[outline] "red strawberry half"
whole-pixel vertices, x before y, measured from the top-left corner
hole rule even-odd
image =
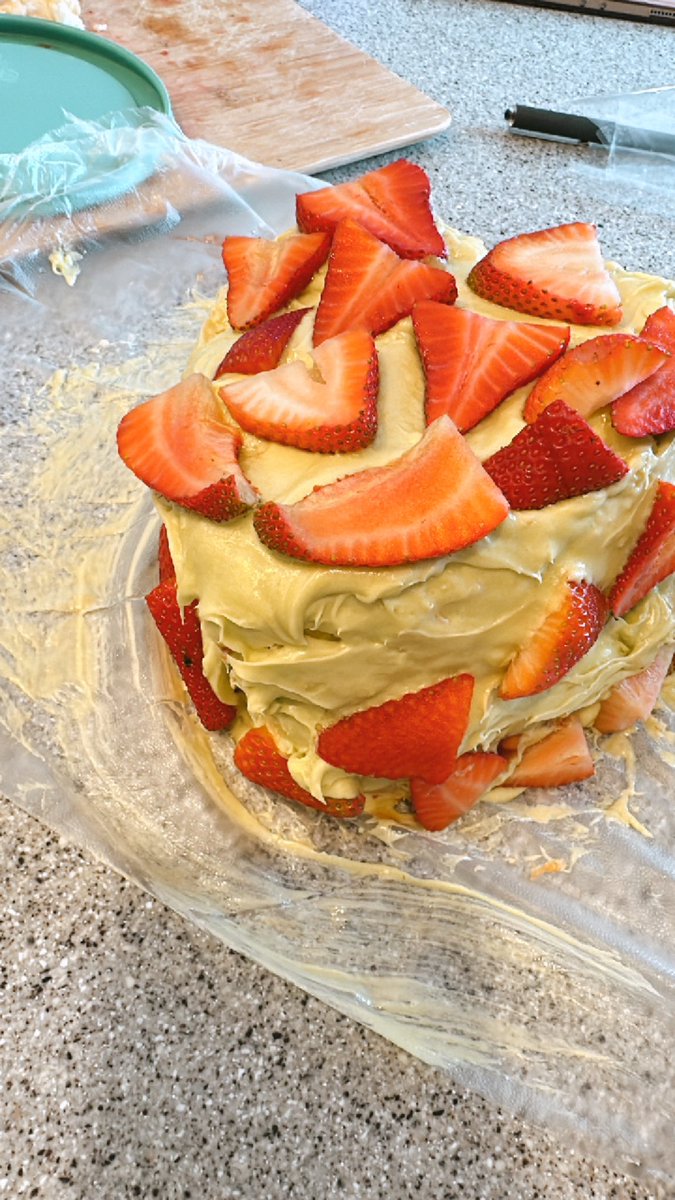
[[[610,594],[611,610],[617,618],[624,616],[659,583],[675,570],[675,485],[661,481],[657,486],[653,505],[644,530],[637,542],[627,562],[615,583]]]
[[[220,396],[243,429],[261,438],[319,453],[349,452],[361,449],[372,441],[377,431],[378,359],[374,341],[367,332],[354,330],[330,339],[314,350],[315,372],[310,372],[304,363],[297,360],[222,388]]]
[[[650,665],[634,675],[622,680],[612,688],[609,694],[602,702],[594,723],[595,727],[602,733],[609,733],[623,731],[644,720],[650,715],[659,697],[663,683],[669,671],[673,655],[673,645],[662,648]]]
[[[595,585],[586,581],[567,581],[560,603],[546,617],[540,626],[534,630],[509,665],[500,689],[500,696],[507,701],[540,693],[552,687],[591,649],[605,625],[609,609],[607,598]]]
[[[492,320],[466,309],[420,300],[413,309],[413,323],[426,377],[426,423],[447,412],[462,433],[468,431],[495,408],[511,392],[535,378],[563,352],[569,340],[569,328],[522,322]]]
[[[364,809],[364,798],[360,796],[352,799],[326,797],[323,802],[297,784],[289,771],[286,758],[281,755],[271,734],[265,726],[247,731],[237,744],[234,755],[234,761],[240,771],[251,781],[295,801],[338,818],[358,817]]]
[[[485,460],[483,466],[504,494],[512,508],[517,510],[540,509],[555,502],[608,487],[624,476],[629,469],[624,460],[614,453],[594,431],[581,415],[559,400],[549,405],[532,425],[524,427],[510,443]]]
[[[278,366],[291,337],[309,309],[301,308],[273,317],[241,335],[222,360],[213,376],[215,380],[228,373],[236,373],[250,375],[272,370]]]
[[[381,567],[443,556],[471,544],[493,531],[508,515],[508,504],[448,417],[441,417],[430,425],[420,441],[398,460],[386,466],[368,469],[317,489],[292,506],[268,502],[257,511],[254,522],[259,538],[270,547],[296,558],[333,565]]]
[[[201,721],[205,728],[210,731],[226,729],[232,724],[237,712],[236,707],[223,703],[213,690],[202,670],[203,650],[201,630],[196,601],[184,609],[182,614],[177,599],[176,580],[168,577],[146,596],[146,602],[155,622],[175,661]]]
[[[661,434],[675,429],[675,310],[665,306],[649,317],[642,332],[642,337],[653,343],[670,356],[664,364],[644,382],[638,384],[619,398],[612,406],[612,421],[616,429],[625,436],[636,437]]]
[[[168,579],[175,579],[175,570],[170,550],[166,526],[162,524],[160,531],[158,545],[158,558],[159,582],[161,583]]]
[[[455,763],[458,750],[467,727],[473,692],[474,679],[471,675],[463,674],[401,697],[350,715],[319,734],[318,753],[324,760],[349,772],[393,779],[413,777],[437,784],[447,778]]]
[[[577,222],[517,236],[499,243],[473,268],[468,277],[469,286],[479,295],[497,304],[539,317],[585,325],[616,325],[622,317],[620,293],[603,264],[595,226]]]
[[[611,402],[653,374],[666,360],[667,356],[662,350],[639,337],[627,334],[615,333],[592,338],[571,349],[540,378],[528,396],[524,411],[525,420],[532,423],[553,400],[561,400],[586,417]]]
[[[227,306],[230,323],[236,329],[244,329],[258,324],[288,304],[302,292],[326,258],[330,247],[330,236],[320,233],[306,234],[300,233],[273,240],[251,237],[232,236],[225,239],[222,250],[223,261],[228,274],[228,289]]]
[[[240,470],[237,459],[242,436],[222,422],[220,405],[208,380],[203,375],[193,374],[174,387],[131,410],[121,421],[117,434],[118,450],[124,462],[145,484],[173,502],[195,510],[215,521],[226,521],[239,515],[256,502],[257,493]]]
[[[435,225],[430,205],[430,185],[428,177],[422,168],[406,160],[401,160],[366,174],[356,181],[299,195],[296,202],[297,227],[308,232],[319,230],[332,232],[343,219],[352,219],[387,244],[403,258],[418,259],[431,255],[445,257],[447,252],[443,239]]]
[[[441,831],[471,809],[505,770],[509,760],[498,753],[480,752],[468,752],[458,757],[447,779],[437,784],[430,784],[420,779],[411,779],[411,799],[416,816],[424,828],[431,831]]]
[[[581,722],[573,716],[539,741],[526,748],[519,763],[505,782],[508,787],[555,787],[586,779],[595,774],[595,768]]]
[[[314,325],[314,340],[315,346],[347,329],[364,329],[374,335],[382,333],[411,312],[414,303],[423,298],[453,303],[457,295],[455,279],[448,271],[424,263],[405,261],[380,240],[353,221],[347,219],[337,227],[330,253],[327,274]]]

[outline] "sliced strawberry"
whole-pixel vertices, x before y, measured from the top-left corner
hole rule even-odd
[[[668,305],[664,305],[648,317],[643,328],[641,336],[651,343],[670,354],[675,354],[675,310]]]
[[[625,730],[649,717],[659,697],[663,683],[669,671],[673,656],[673,645],[664,647],[659,651],[650,665],[631,677],[627,677],[614,686],[602,702],[594,723],[599,732],[606,734]]]
[[[209,381],[203,375],[193,374],[169,390],[154,397],[127,413],[120,423],[117,436],[118,450],[124,462],[145,484],[173,502],[195,510],[215,521],[229,520],[246,511],[257,500],[257,494],[240,469],[237,459],[242,436],[222,422],[220,405]]]
[[[174,659],[200,719],[205,728],[210,731],[226,729],[232,724],[237,712],[236,707],[223,703],[217,696],[203,672],[203,647],[201,630],[196,601],[184,609],[182,614],[177,599],[177,586],[174,578],[167,578],[146,596],[146,602],[159,631],[166,642]]]
[[[380,240],[353,221],[346,220],[337,227],[330,254],[326,278],[314,325],[314,345],[318,344],[348,329],[363,329],[374,335],[382,333],[411,312],[414,303],[422,298],[453,303],[457,295],[455,279],[448,271],[422,263],[403,260]]]
[[[219,365],[214,376],[215,380],[228,373],[234,373],[250,375],[272,370],[278,366],[285,350],[293,334],[305,315],[311,309],[299,308],[270,319],[242,334],[229,350]]]
[[[608,487],[624,476],[629,469],[624,460],[614,453],[594,431],[582,416],[559,400],[549,405],[532,425],[525,426],[510,443],[484,461],[483,466],[504,494],[512,508],[517,510],[540,509],[555,502]]]
[[[401,160],[366,174],[356,181],[299,195],[296,202],[297,226],[306,232],[320,230],[332,233],[340,222],[346,219],[354,220],[394,250],[403,258],[420,259],[428,255],[446,257],[447,251],[442,237],[435,225],[430,205],[430,182],[423,169],[407,160]]]
[[[591,582],[568,580],[560,601],[539,626],[530,633],[526,642],[511,661],[500,688],[500,696],[507,701],[537,694],[552,687],[591,649],[604,627],[609,611],[608,601],[601,591]]]
[[[318,753],[324,760],[349,772],[393,779],[413,777],[432,783],[441,783],[453,769],[458,750],[467,728],[473,693],[474,680],[471,675],[462,674],[401,697],[347,716],[319,734]]]
[[[522,322],[493,320],[465,309],[429,301],[419,301],[413,309],[413,323],[426,377],[426,416],[428,424],[442,413],[448,413],[462,433],[472,428],[514,390],[535,378],[564,351],[570,336],[570,328]]]
[[[163,523],[160,529],[158,548],[158,559],[159,579],[160,583],[168,579],[175,579],[175,570],[169,546],[168,536],[166,527]]]
[[[661,480],[657,485],[653,505],[645,527],[610,593],[610,608],[616,617],[624,616],[659,583],[675,571],[675,486]]]
[[[613,401],[657,371],[668,358],[662,350],[639,337],[620,333],[597,336],[584,342],[570,350],[561,358],[538,380],[527,399],[524,411],[525,420],[532,423],[553,400],[561,400],[586,417]]]
[[[228,292],[227,303],[228,317],[234,329],[244,329],[259,324],[297,297],[304,289],[327,257],[330,246],[330,236],[322,233],[304,234],[300,233],[273,240],[252,237],[232,236],[225,239],[222,250],[222,256],[228,275]]]
[[[675,311],[666,305],[649,316],[641,336],[671,356],[653,375],[621,396],[612,406],[612,422],[617,431],[626,436],[635,437],[652,436],[675,430]]]
[[[379,567],[443,556],[473,543],[493,531],[508,515],[508,505],[450,419],[444,415],[431,424],[420,441],[401,458],[385,466],[365,470],[317,489],[292,506],[268,502],[260,507],[253,521],[260,539],[271,548],[293,557],[331,565]]]
[[[379,375],[377,351],[372,337],[366,331],[354,330],[336,336],[316,347],[314,354],[315,371],[311,372],[303,361],[296,360],[221,389],[220,396],[243,429],[261,438],[319,453],[349,452],[362,449],[372,441],[377,431],[377,404]]]
[[[535,316],[584,325],[616,325],[622,318],[620,293],[603,264],[595,225],[576,222],[513,237],[500,243],[475,265],[468,277],[469,285],[478,295],[500,305]]]
[[[237,744],[234,755],[234,761],[238,768],[249,780],[304,805],[321,811],[338,818],[358,817],[364,809],[364,798],[360,796],[351,799],[326,797],[323,801],[317,799],[294,780],[288,768],[287,759],[281,755],[271,734],[265,726],[248,730]]]
[[[578,718],[572,717],[563,723],[551,733],[526,748],[520,762],[505,782],[508,787],[555,787],[586,779],[594,775],[595,769],[583,728]]]
[[[446,780],[437,784],[429,784],[420,779],[411,779],[411,799],[416,816],[425,829],[432,831],[440,831],[469,811],[488,790],[498,776],[504,772],[508,764],[508,759],[497,753],[479,752],[469,752],[459,756]]]

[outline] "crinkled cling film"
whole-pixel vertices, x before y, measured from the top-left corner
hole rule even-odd
[[[592,97],[567,103],[569,110],[592,118],[597,124],[602,141],[602,148],[592,148],[590,153],[571,162],[572,169],[582,178],[584,185],[600,198],[661,216],[675,217],[675,85],[649,88],[625,94]]]
[[[663,704],[646,730],[605,740],[594,780],[551,793],[498,794],[441,835],[332,819],[267,796],[232,769],[228,735],[206,735],[195,720],[142,599],[156,581],[157,521],[150,496],[116,457],[115,432],[119,419],[135,402],[179,380],[212,296],[224,282],[219,246],[225,233],[276,234],[293,222],[293,195],[319,182],[267,169],[210,146],[187,141],[167,119],[148,114],[135,130],[72,125],[83,151],[50,166],[49,187],[64,200],[62,216],[41,216],[24,201],[3,200],[1,326],[5,346],[2,430],[2,564],[0,769],[3,789],[17,803],[228,944],[514,1112],[558,1130],[576,1146],[610,1157],[615,1168],[666,1181],[673,1179],[675,822],[672,788],[675,741]],[[67,198],[97,147],[102,161],[122,135],[154,166],[132,190],[95,209],[80,209]]]

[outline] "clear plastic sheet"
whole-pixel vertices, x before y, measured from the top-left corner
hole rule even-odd
[[[675,216],[675,85],[644,89],[636,92],[588,98],[567,104],[568,111],[590,117],[597,122],[604,144],[584,159],[575,163],[573,169],[592,185],[593,191],[610,200],[620,197],[622,202],[663,215]]]
[[[192,717],[142,600],[155,580],[157,523],[150,498],[116,458],[117,421],[133,403],[179,379],[211,297],[224,281],[219,244],[226,233],[278,232],[293,222],[293,195],[321,183],[256,166],[219,149],[187,142],[169,121],[151,118],[127,136],[156,166],[136,189],[100,208],[26,219],[26,207],[3,210],[0,323],[5,348],[0,465],[3,501],[0,552],[5,594],[0,619],[0,780],[7,796],[230,945],[513,1111],[559,1131],[572,1145],[609,1157],[614,1168],[670,1183],[675,1177],[673,1140],[675,997],[675,808],[672,801],[673,740],[666,709],[636,738],[617,737],[599,760],[597,779],[559,792],[480,806],[444,835],[391,834],[377,827],[336,823],[248,788],[232,768],[227,735],[206,735]],[[75,255],[73,286],[54,271],[53,251]],[[83,146],[100,138],[103,157],[117,131],[82,127]],[[65,162],[54,186],[68,195],[72,160]]]

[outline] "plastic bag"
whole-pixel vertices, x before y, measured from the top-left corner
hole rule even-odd
[[[225,283],[219,248],[225,233],[278,233],[293,222],[293,196],[322,182],[267,169],[210,146],[188,142],[169,121],[149,115],[134,129],[77,125],[80,153],[14,162],[14,186],[3,190],[0,313],[6,354],[0,462],[3,502],[0,548],[5,594],[0,621],[0,775],[5,794],[222,940],[514,1112],[559,1130],[576,1146],[609,1156],[615,1169],[673,1180],[674,1015],[675,810],[672,804],[672,737],[665,714],[634,742],[619,738],[591,783],[508,805],[484,803],[440,837],[337,823],[249,788],[233,768],[227,735],[206,735],[190,714],[142,599],[155,582],[157,523],[149,496],[117,459],[114,430],[133,403],[179,379],[213,294]],[[67,200],[92,182],[91,163],[107,161],[119,138],[152,170],[130,191],[93,210]],[[25,181],[35,169],[35,205],[58,194],[68,210],[53,218],[25,203]],[[631,817],[627,802],[633,773],[644,830]],[[59,256],[71,255],[71,287],[53,268]]]
[[[569,111],[593,118],[598,124],[604,143],[603,148],[574,163],[573,167],[591,187],[594,193],[610,200],[620,196],[622,201],[647,212],[675,216],[675,86],[661,86],[630,93],[588,98],[568,105]]]

